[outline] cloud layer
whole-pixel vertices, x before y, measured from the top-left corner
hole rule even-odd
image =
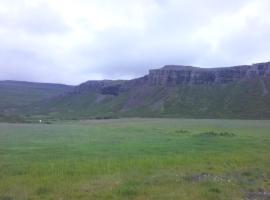
[[[270,2],[266,0],[166,0],[107,0],[103,1],[92,0],[0,0],[0,80],[21,80],[47,82],[59,82],[71,84],[76,84],[91,79],[123,79],[136,77],[146,74],[148,69],[160,67],[166,64],[178,64],[211,67],[228,66],[242,64],[248,64],[270,60],[270,12]]]

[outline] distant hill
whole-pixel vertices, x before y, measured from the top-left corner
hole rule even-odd
[[[200,118],[253,118],[257,119],[270,118],[270,63],[258,63],[258,64],[219,68],[201,68],[189,66],[185,66],[169,65],[159,69],[150,70],[148,75],[136,79],[125,81],[114,81],[110,80],[102,81],[88,81],[76,87],[70,92],[60,96],[33,105],[26,110],[32,114],[41,114],[53,117],[75,118],[108,117],[128,116],[149,117],[177,117]]]
[[[0,111],[4,112],[6,110],[15,108],[19,106],[23,106],[46,99],[48,99],[59,95],[69,91],[73,89],[73,86],[70,86],[61,84],[41,83],[37,83],[18,81],[0,81]]]

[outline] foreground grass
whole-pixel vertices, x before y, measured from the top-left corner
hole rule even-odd
[[[261,193],[270,192],[270,121],[226,120],[191,120],[169,119],[120,119],[116,120],[70,122],[47,125],[43,124],[0,124],[0,200],[25,199],[176,199],[214,199],[244,199],[251,193]]]

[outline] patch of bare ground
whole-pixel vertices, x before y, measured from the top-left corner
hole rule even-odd
[[[245,192],[245,200],[270,200],[270,192],[260,191],[262,192]]]
[[[206,181],[221,182],[231,182],[232,180],[228,177],[224,176],[220,176],[207,173],[197,173],[199,174],[194,174],[187,176],[184,177],[185,182],[186,181],[193,182],[202,182]]]

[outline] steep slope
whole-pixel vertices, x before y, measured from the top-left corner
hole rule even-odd
[[[60,84],[38,83],[27,82],[17,81],[0,81],[0,111],[1,111],[13,108],[30,104],[35,102],[54,97],[69,91],[73,89],[73,86],[71,86]]]
[[[127,81],[89,81],[78,86],[71,92],[67,94],[42,103],[34,106],[34,113],[48,115],[56,117],[81,118],[82,117],[105,117],[126,116],[169,117],[215,118],[270,118],[270,63],[259,63],[259,64],[220,68],[200,68],[188,66],[166,66],[160,69],[150,70],[148,75],[140,78]]]

